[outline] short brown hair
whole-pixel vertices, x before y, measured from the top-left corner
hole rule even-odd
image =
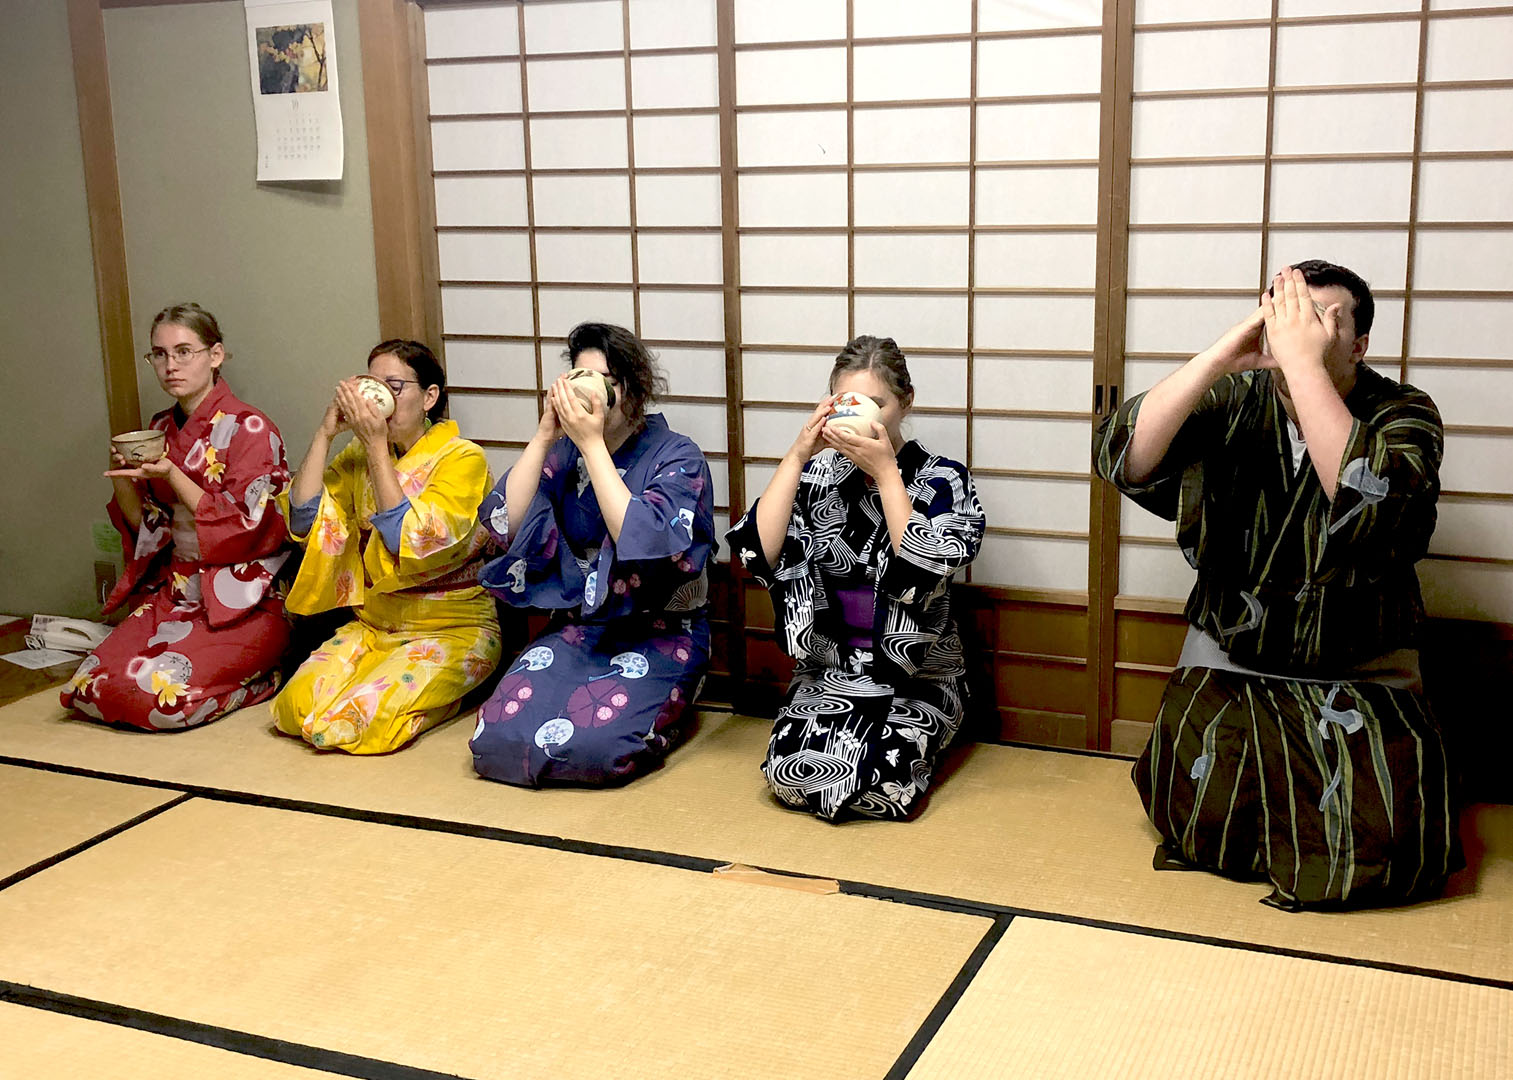
[[[427,412],[427,419],[433,422],[439,421],[445,414],[448,398],[444,368],[429,347],[418,341],[397,338],[383,341],[371,349],[367,361],[369,366],[381,355],[391,355],[409,367],[416,376],[421,393],[435,385],[439,391],[437,401]]]

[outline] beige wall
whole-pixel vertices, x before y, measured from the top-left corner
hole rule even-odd
[[[0,218],[0,354],[5,408],[0,426],[0,460],[6,461],[6,494],[0,514],[0,613],[28,613],[38,611],[86,615],[94,608],[90,523],[104,519],[110,484],[99,475],[106,465],[108,429],[75,93],[64,3],[48,0],[6,3],[0,53],[4,90],[0,103],[0,198],[5,206]]]
[[[361,370],[368,349],[377,341],[377,295],[356,0],[334,0],[337,64],[345,138],[345,175],[341,181],[259,185],[255,180],[255,136],[243,5],[237,0],[108,10],[105,18],[135,336],[143,351],[152,314],[170,302],[195,300],[216,314],[234,357],[223,370],[240,397],[270,414],[285,435],[292,468],[297,466],[339,375]],[[144,417],[170,404],[145,364],[138,371]]]
[[[337,183],[256,184],[255,143],[243,5],[235,0],[112,10],[105,15],[135,335],[142,350],[151,315],[169,301],[196,300],[218,315],[235,358],[226,370],[239,395],[268,412],[283,431],[297,465],[337,376],[360,368],[377,334],[377,302],[356,0],[335,0],[337,52],[345,135],[345,178]],[[6,396],[12,406],[0,428],[0,452],[11,467],[4,513],[0,515],[0,612],[95,614],[92,524],[104,521],[109,484],[101,477],[108,435],[88,222],[65,5],[59,0],[5,4],[5,32],[0,41],[6,91],[0,103],[0,194],[8,210],[0,222],[0,302]],[[144,365],[138,370],[144,418],[170,403]]]

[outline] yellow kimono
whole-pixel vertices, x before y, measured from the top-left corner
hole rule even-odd
[[[371,523],[377,508],[363,448],[355,439],[328,466],[315,520],[307,535],[290,534],[305,547],[304,559],[285,606],[302,615],[350,606],[356,616],[302,664],[271,706],[277,729],[321,748],[375,754],[397,749],[422,731],[454,715],[461,697],[494,670],[501,651],[495,601],[476,583],[487,538],[476,519],[477,507],[493,485],[485,455],[477,445],[461,438],[454,421],[433,424],[395,465],[400,487],[411,503],[401,522],[399,551],[392,554]],[[292,522],[287,493],[279,497],[287,519]]]

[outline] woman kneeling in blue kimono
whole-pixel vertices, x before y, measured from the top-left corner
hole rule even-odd
[[[620,784],[656,766],[676,741],[681,718],[697,694],[709,661],[706,565],[716,550],[711,479],[703,454],[692,440],[669,429],[663,416],[644,412],[665,384],[646,348],[632,333],[618,326],[585,322],[570,333],[566,358],[576,367],[605,374],[612,397],[580,396],[566,374],[550,387],[538,430],[513,467],[480,506],[479,519],[506,553],[485,566],[481,583],[510,605],[556,610],[554,624],[516,659],[480,712],[471,745],[476,770],[486,778],[533,787],[553,782]]]

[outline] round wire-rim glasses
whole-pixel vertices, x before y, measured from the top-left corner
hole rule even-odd
[[[197,348],[191,348],[186,345],[181,345],[170,351],[155,348],[150,350],[142,355],[143,361],[155,369],[165,366],[170,357],[182,363],[186,363],[199,353],[208,351],[214,348],[214,344]]]

